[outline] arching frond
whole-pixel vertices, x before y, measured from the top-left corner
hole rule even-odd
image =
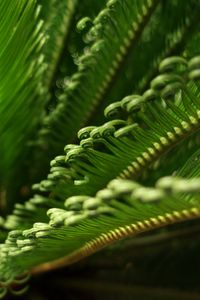
[[[127,6],[121,1],[108,3],[104,13],[105,18],[102,11],[94,20],[93,25],[88,32],[85,33],[85,40],[89,39],[90,43],[81,57],[77,58],[78,70],[72,77],[63,80],[64,92],[60,91],[59,101],[57,107],[45,118],[39,139],[41,148],[36,148],[36,166],[38,161],[43,162],[45,172],[50,159],[62,152],[63,145],[67,142],[72,142],[75,138],[74,133],[85,124],[102,123],[103,108],[113,99],[119,100],[120,94],[123,98],[129,91],[138,90],[143,90],[155,74],[159,63],[163,58],[172,53],[179,54],[182,50],[181,44],[185,40],[189,39],[189,32],[194,31],[194,27],[198,18],[198,3],[196,3],[196,14],[189,14],[194,10],[194,6],[189,2],[181,1],[168,3],[165,8],[161,3],[157,2],[151,5],[141,1],[135,1],[130,10],[129,5],[127,0]],[[84,31],[90,26],[91,20],[85,18],[78,23],[78,27]],[[117,42],[111,45],[110,41],[114,35]],[[147,50],[144,58],[141,54],[143,49]],[[99,35],[93,37],[96,29]],[[105,81],[103,75],[104,71],[107,75]],[[126,80],[124,80],[124,72],[126,72]],[[169,21],[169,14],[171,17],[171,21],[169,25]],[[158,28],[157,23],[163,24]],[[95,73],[95,81],[92,74]],[[37,181],[37,175],[33,178]],[[126,27],[123,22],[127,23]],[[122,49],[125,44],[124,51]],[[88,87],[92,85],[92,89]]]
[[[94,198],[83,196],[75,196],[68,198],[65,202],[65,209],[50,209],[47,213],[50,219],[49,223],[35,223],[33,228],[24,231],[20,230],[11,231],[4,245],[1,245],[1,266],[0,270],[1,278],[1,284],[6,288],[14,279],[26,270],[38,264],[61,258],[62,256],[67,255],[64,259],[54,262],[55,266],[72,263],[85,257],[120,239],[174,223],[199,217],[200,213],[200,200],[199,195],[200,187],[200,183],[199,179],[188,179],[166,177],[159,180],[156,184],[156,188],[143,187],[136,182],[123,180],[115,180],[110,182],[106,188],[98,192]]]
[[[1,146],[0,153],[1,159],[0,166],[1,170],[0,181],[1,185],[8,186],[8,180],[14,184],[13,177],[17,175],[14,171],[18,170],[29,148],[27,143],[31,136],[35,130],[43,115],[43,109],[45,102],[42,97],[43,91],[41,84],[41,78],[45,68],[43,61],[44,57],[41,52],[45,42],[45,38],[42,32],[43,22],[39,20],[40,7],[37,6],[35,1],[12,1],[12,3],[2,0],[0,3],[0,42],[1,46],[0,53],[0,118],[1,122],[0,135],[0,142]]]
[[[150,237],[148,232],[156,229],[157,234],[174,234],[173,230],[186,228],[190,229],[199,224],[200,212],[200,149],[200,67],[199,0],[173,0],[169,1],[151,0],[73,0],[32,0],[12,1],[0,0],[0,156],[0,208],[2,212],[0,219],[0,298],[6,295],[7,289],[17,296],[27,290],[26,284],[30,272],[35,274],[74,263],[112,244],[111,251],[125,249],[129,241],[124,239],[144,233],[142,239],[149,246],[149,238],[155,238],[153,231]],[[184,229],[180,234],[185,235]]]

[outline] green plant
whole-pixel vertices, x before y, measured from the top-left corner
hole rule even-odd
[[[199,218],[200,214],[199,146],[200,110],[200,95],[199,16],[200,2],[193,0],[125,0],[95,1],[63,0],[13,1],[0,0],[0,83],[0,111],[1,127],[0,131],[1,157],[0,167],[1,225],[0,279],[2,297],[9,287],[14,293],[22,293],[14,290],[13,283],[23,283],[28,276],[18,277],[29,271],[36,272],[70,264],[92,254],[116,241],[161,227],[176,223]]]

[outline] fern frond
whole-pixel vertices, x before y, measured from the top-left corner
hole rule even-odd
[[[119,100],[128,93],[142,93],[147,89],[150,82],[156,75],[159,64],[164,58],[173,55],[181,55],[181,54],[194,35],[196,36],[196,32],[198,27],[198,18],[199,2],[193,3],[186,1],[178,2],[171,1],[162,6],[163,5],[158,6],[144,30],[137,44],[129,56],[124,67],[111,90],[106,100],[113,99]],[[96,114],[93,118],[93,121],[96,118],[100,119]],[[194,10],[194,4],[197,7]],[[170,17],[170,23],[169,20],[169,15]]]
[[[0,138],[0,209],[2,213],[0,220],[0,299],[9,291],[19,296],[26,290],[29,272],[36,273],[69,265],[95,253],[111,244],[110,252],[126,245],[128,241],[123,239],[144,233],[143,240],[148,243],[148,232],[157,229],[158,234],[173,233],[168,225],[173,224],[173,230],[199,223],[200,213],[200,135],[200,40],[198,16],[200,0],[175,0],[169,1],[149,0],[104,0],[100,1],[46,0],[12,1],[0,0],[0,117],[1,121]],[[29,189],[35,179],[39,182]],[[193,227],[195,233],[200,229]],[[75,31],[75,24],[79,20]]]
[[[81,141],[79,145],[67,145],[65,148],[66,155],[56,157],[51,163],[51,172],[48,176],[47,180],[43,180],[40,184],[33,185],[35,189],[53,198],[59,199],[61,208],[65,198],[75,195],[88,195],[93,196],[98,190],[104,188],[112,178],[137,178],[139,174],[155,161],[185,138],[199,129],[199,94],[198,63],[199,55],[188,62],[184,59],[180,57],[173,57],[165,59],[160,66],[161,75],[157,76],[151,83],[151,89],[147,90],[142,96],[136,95],[131,95],[126,97],[119,102],[109,105],[105,110],[105,115],[113,120],[109,121],[101,126],[92,126],[84,128],[79,131],[78,136]],[[16,213],[8,218],[7,224],[7,228],[13,229],[19,226],[30,225],[37,214],[38,221],[41,213],[41,222],[45,216],[46,206],[41,207],[36,197],[23,205],[15,205]],[[121,116],[125,119],[114,119]],[[29,217],[25,216],[27,211]]]
[[[44,50],[45,60],[48,64],[48,65],[44,79],[44,84],[47,88],[48,91],[52,85],[52,81],[54,80],[55,74],[57,70],[57,66],[59,65],[62,54],[67,37],[73,15],[77,5],[78,5],[78,1],[74,0],[73,1],[69,0],[62,1],[58,2],[53,0],[48,3],[44,4],[43,12],[47,14],[45,25],[45,31],[49,37]],[[40,1],[42,6],[44,1]]]
[[[44,99],[42,100],[43,89],[41,85],[41,80],[45,67],[43,60],[44,58],[41,51],[45,42],[45,37],[42,32],[43,24],[38,17],[40,9],[34,0],[26,1],[12,1],[12,5],[6,1],[2,0],[0,4],[0,42],[1,46],[0,57],[1,74],[0,75],[0,97],[1,101],[0,110],[1,127],[0,132],[0,140],[1,148],[0,152],[1,160],[0,164],[1,172],[0,179],[1,185],[8,187],[8,182],[15,185],[13,178],[23,162],[24,157],[27,153],[29,149],[28,140],[35,130],[43,115]],[[37,26],[34,25],[37,21]]]
[[[86,35],[85,39],[91,40],[91,34],[95,33],[95,28],[98,28],[99,36],[92,38],[92,44],[85,49],[86,53],[78,59],[78,72],[73,75],[71,79],[63,80],[64,88],[64,93],[60,92],[59,101],[57,107],[45,118],[43,127],[39,134],[40,146],[36,148],[35,169],[37,169],[37,161],[42,161],[44,171],[43,176],[47,170],[48,161],[61,152],[65,142],[74,140],[74,133],[85,124],[92,124],[93,121],[98,124],[102,122],[102,112],[106,103],[110,103],[110,99],[119,99],[120,95],[125,96],[129,90],[142,90],[156,72],[157,66],[162,59],[171,53],[180,53],[182,49],[180,45],[194,26],[195,22],[198,18],[198,13],[194,14],[189,13],[194,9],[194,4],[187,2],[183,6],[183,1],[173,2],[168,3],[164,10],[161,2],[156,6],[153,11],[149,8],[149,17],[144,17],[145,27],[140,19],[139,15],[135,9],[131,18],[128,15],[126,19],[127,25],[127,32],[125,32],[124,15],[127,9],[131,13],[128,7],[122,14],[121,1],[115,3],[108,4],[107,17],[104,22],[97,17],[94,21],[94,25]],[[78,27],[84,31],[89,19],[85,18],[79,22]],[[109,51],[111,36],[116,36],[116,45]],[[107,85],[103,83],[104,78],[102,76],[105,68],[108,80],[106,79]],[[132,32],[133,37],[131,42],[131,36],[124,38],[128,33],[129,26],[131,28],[129,34]],[[144,10],[141,0],[138,5],[138,11]],[[142,49],[149,49],[144,57],[140,57],[140,53],[144,53]],[[122,46],[124,43],[131,46],[125,46],[126,51],[121,53]],[[33,181],[41,180],[42,176],[40,177],[35,174]],[[122,80],[124,71],[126,71],[127,80]],[[135,25],[135,30],[131,27],[135,19],[138,20]],[[94,71],[96,75],[95,80],[90,76]],[[171,25],[168,24],[168,16],[171,15]],[[97,98],[98,90],[101,87],[102,91]],[[158,23],[164,24],[158,27],[154,24]],[[199,11],[197,2],[195,12]],[[116,12],[121,9],[122,15]],[[174,15],[174,11],[178,11],[178,15]],[[113,21],[114,14],[118,17]]]
[[[128,0],[126,1],[117,0],[108,2],[106,6],[94,20],[94,24],[87,35],[91,45],[85,49],[85,53],[78,59],[78,72],[73,75],[64,88],[64,93],[59,97],[59,101],[56,107],[44,120],[43,127],[39,133],[39,142],[42,148],[36,151],[43,153],[39,160],[46,162],[62,151],[64,145],[68,141],[74,138],[74,133],[83,126],[91,115],[94,109],[102,100],[113,79],[118,71],[129,50],[141,34],[145,26],[148,22],[159,1],[155,0],[149,1],[145,0],[139,1],[135,0],[134,2]],[[109,42],[113,40],[112,44]]]
[[[95,127],[87,127],[79,131],[78,135],[81,140],[80,145],[67,145],[65,148],[66,156],[59,156],[51,162],[52,171],[47,180],[40,182],[41,191],[51,191],[55,195],[62,198],[74,194],[84,194],[91,195],[107,184],[114,177],[129,178],[135,176],[164,153],[186,137],[199,129],[199,100],[198,61],[199,57],[192,58],[187,68],[187,63],[183,58],[173,57],[163,61],[160,66],[161,75],[157,76],[151,83],[151,88],[141,95],[132,95],[125,97],[122,101],[111,104],[105,110],[105,115],[114,119],[101,126]],[[170,70],[178,63],[179,71]],[[123,120],[118,118],[125,116]]]
[[[99,191],[94,198],[82,196],[75,196],[68,198],[65,202],[65,209],[60,209],[52,208],[47,213],[50,219],[49,223],[35,223],[33,228],[24,231],[20,230],[11,231],[9,234],[5,244],[1,245],[1,284],[4,286],[9,285],[15,277],[36,265],[67,255],[64,259],[64,264],[69,264],[85,257],[120,239],[174,223],[199,217],[200,213],[200,200],[199,195],[200,187],[200,183],[199,179],[187,179],[167,177],[159,180],[156,184],[156,188],[143,187],[134,181],[114,180],[109,183],[106,189]],[[63,259],[56,262],[56,266],[63,264]]]

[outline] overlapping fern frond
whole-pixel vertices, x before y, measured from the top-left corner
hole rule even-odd
[[[28,271],[36,272],[74,263],[119,240],[171,224],[199,218],[200,214],[199,148],[200,110],[200,70],[199,1],[120,0],[100,1],[45,1],[12,1],[0,0],[0,117],[1,121],[0,138],[0,192],[2,216],[0,222],[0,293],[3,297],[9,287],[13,293],[22,293],[14,290],[13,284],[23,284],[28,278]]]

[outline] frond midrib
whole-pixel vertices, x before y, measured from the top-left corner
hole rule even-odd
[[[81,260],[96,253],[104,248],[109,246],[116,242],[129,237],[133,237],[142,233],[152,231],[159,228],[186,221],[196,219],[200,217],[200,209],[196,207],[193,207],[187,210],[177,211],[170,212],[172,213],[167,213],[162,216],[157,217],[148,219],[142,222],[139,222],[120,227],[102,234],[98,237],[89,241],[81,248],[66,256],[51,262],[45,263],[31,269],[31,273],[34,274],[46,272],[65,267],[70,265],[76,263]]]

